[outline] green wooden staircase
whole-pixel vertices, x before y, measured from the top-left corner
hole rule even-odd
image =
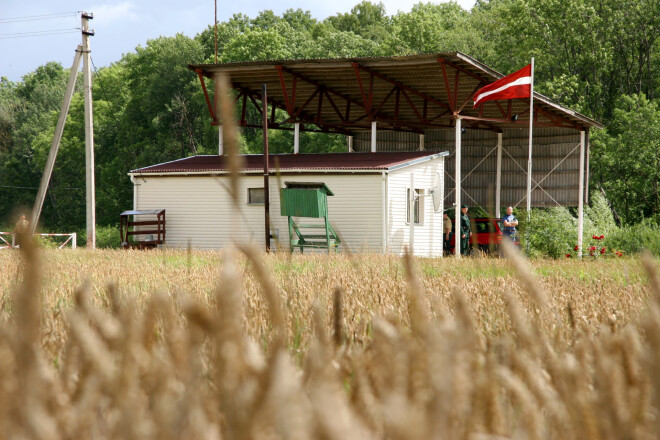
[[[324,183],[310,182],[285,182],[286,188],[281,189],[281,215],[288,217],[290,251],[299,248],[302,254],[305,248],[327,249],[328,254],[332,249],[336,252],[341,240],[328,220],[327,197],[335,195]],[[323,223],[297,223],[292,217],[313,218],[323,218]]]

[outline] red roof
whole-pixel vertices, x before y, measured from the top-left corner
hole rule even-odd
[[[274,154],[269,156],[270,169],[274,171],[278,160],[280,170],[321,170],[325,171],[340,170],[370,171],[387,170],[405,165],[410,162],[424,161],[435,157],[447,155],[447,153],[419,151],[415,152],[352,153],[295,154]],[[211,155],[195,156],[133,170],[129,173],[182,173],[191,172],[196,173],[228,171],[224,156]],[[241,155],[244,159],[243,171],[263,171],[263,155],[255,155]]]

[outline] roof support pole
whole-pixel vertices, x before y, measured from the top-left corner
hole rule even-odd
[[[270,228],[270,204],[269,181],[269,148],[268,125],[268,120],[267,113],[268,109],[267,84],[262,84],[262,112],[263,134],[264,184],[264,197],[265,219],[265,248],[266,252],[270,252],[270,241],[271,237]]]
[[[454,240],[455,244],[454,248],[455,258],[460,259],[461,257],[460,247],[461,229],[460,225],[461,211],[461,133],[461,120],[458,116],[455,121],[455,191],[455,229]]]
[[[84,105],[86,160],[86,222],[87,248],[96,249],[96,221],[95,198],[95,171],[94,148],[93,113],[92,102],[92,86],[89,37],[95,33],[89,30],[88,20],[93,19],[93,15],[82,11],[83,70],[84,84]]]
[[[585,141],[585,131],[580,131],[580,145],[579,174],[578,217],[578,232],[577,230],[578,257],[582,258],[583,238],[583,222],[584,218],[583,214],[584,196],[584,177]]]
[[[218,125],[218,130],[219,128],[218,135],[218,155],[221,156],[224,154],[223,132],[223,128],[222,125]]]
[[[294,125],[294,154],[298,154],[299,152],[300,128],[300,123],[296,122]]]
[[[584,200],[586,204],[589,204],[589,188],[590,166],[589,167],[590,159],[590,132],[588,127],[585,131],[586,151],[585,166],[586,168],[585,177]]]
[[[532,164],[533,124],[534,120],[533,115],[534,78],[534,59],[532,56],[531,65],[531,73],[530,96],[530,106],[529,111],[530,115],[529,124],[529,137],[528,156],[527,179],[527,209],[528,221],[531,213],[532,189],[531,185],[532,181]]]
[[[40,215],[48,186],[52,173],[64,128],[78,74],[82,51],[82,46],[77,47],[68,82],[59,117],[51,146],[40,184],[38,192],[31,215],[29,230],[30,235],[34,234]]]
[[[408,193],[409,219],[409,246],[408,251],[411,256],[414,256],[414,239],[415,207],[415,197],[414,178],[414,174],[412,171],[410,174],[410,188]]]
[[[220,88],[221,81],[219,75],[214,76],[214,99],[213,108],[216,109],[212,113],[215,120],[218,124],[218,155],[220,156],[224,155],[223,128],[217,115],[219,111],[220,107],[220,97],[221,93]]]
[[[376,143],[377,141],[377,123],[376,121],[372,121],[371,126],[371,152],[374,153],[377,151]]]
[[[387,175],[386,171],[382,171],[382,187],[381,194],[382,192],[381,203],[382,225],[382,248],[383,254],[387,254],[388,250],[388,228],[387,223],[388,217],[387,212]]]
[[[496,180],[495,203],[495,218],[501,218],[501,188],[502,166],[502,155],[503,133],[497,133],[497,151],[496,174]]]
[[[347,137],[347,148],[349,153],[350,153],[354,152],[353,145],[354,140],[354,136],[350,135],[348,136]]]
[[[425,151],[425,136],[424,134],[420,134],[419,137],[419,151]]]

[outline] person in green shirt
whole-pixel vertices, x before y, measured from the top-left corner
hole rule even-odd
[[[460,246],[460,251],[462,255],[469,255],[469,241],[472,234],[470,224],[470,220],[467,214],[468,209],[468,205],[462,205],[460,223],[460,231],[461,235]]]

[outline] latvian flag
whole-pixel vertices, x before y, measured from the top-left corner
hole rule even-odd
[[[524,67],[518,71],[502,78],[480,89],[475,95],[474,108],[487,101],[494,100],[508,100],[516,98],[526,98],[530,97],[530,92],[532,79],[531,64]]]

